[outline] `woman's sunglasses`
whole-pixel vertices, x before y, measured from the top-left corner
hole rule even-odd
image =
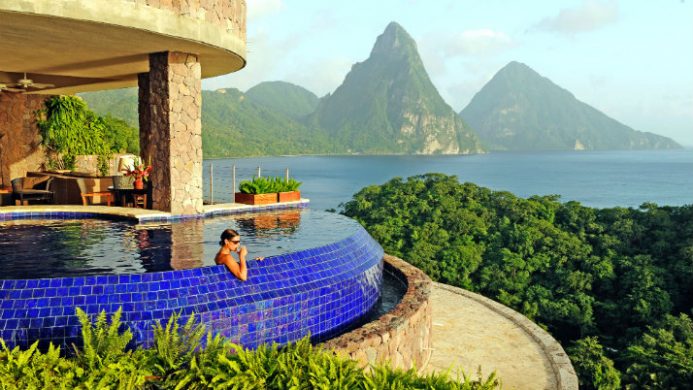
[[[231,243],[238,244],[240,243],[240,239],[238,240],[230,240]]]

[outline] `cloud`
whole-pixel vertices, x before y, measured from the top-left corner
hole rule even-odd
[[[346,57],[332,57],[332,58],[310,61],[299,68],[291,70],[286,76],[286,80],[301,86],[309,90],[319,96],[323,96],[329,92],[333,92],[343,81],[354,62]]]
[[[617,4],[613,1],[584,0],[582,4],[576,7],[563,9],[555,16],[543,19],[533,27],[534,29],[547,31],[561,34],[570,35],[596,30],[615,22],[618,18],[619,12]]]
[[[462,65],[466,76],[463,78],[456,78],[447,82],[447,87],[442,90],[441,94],[445,97],[447,102],[458,112],[468,105],[475,94],[480,91],[483,87],[495,74],[498,68],[495,64],[489,63],[484,63],[484,65],[467,63]]]
[[[282,63],[279,59],[285,58],[293,48],[295,43],[292,36],[283,37],[279,42],[272,39],[277,35],[261,28],[248,38],[247,47],[247,64],[245,68],[233,73],[209,79],[203,81],[203,89],[214,89],[232,86],[244,91],[263,81],[268,81],[276,79],[274,75],[278,69],[282,69]]]
[[[281,11],[284,5],[282,0],[251,0],[246,3],[247,5],[247,14],[249,20],[255,20]]]
[[[443,48],[444,53],[448,56],[471,55],[492,55],[514,46],[514,42],[509,36],[502,32],[484,28],[485,29],[467,30],[462,32],[454,36],[446,42]]]

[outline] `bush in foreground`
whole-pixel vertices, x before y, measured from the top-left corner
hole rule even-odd
[[[78,308],[78,314],[82,327],[82,347],[77,347],[67,356],[51,344],[46,352],[39,351],[37,342],[24,351],[17,347],[11,350],[0,339],[0,388],[5,389],[263,389],[449,389],[472,390],[500,389],[500,384],[493,373],[487,379],[473,380],[465,376],[460,380],[455,380],[446,374],[434,374],[419,377],[415,370],[394,370],[384,365],[378,365],[367,371],[360,369],[354,361],[339,357],[328,351],[312,346],[308,337],[288,346],[264,345],[255,350],[247,350],[219,336],[213,337],[208,332],[205,347],[201,347],[205,332],[203,324],[195,324],[194,315],[184,324],[175,314],[164,327],[159,324],[155,325],[155,340],[152,348],[128,348],[133,336],[129,329],[122,330],[119,311],[112,316],[109,324],[104,311],[98,316],[93,324],[88,316]]]

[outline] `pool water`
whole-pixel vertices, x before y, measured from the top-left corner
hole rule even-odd
[[[125,221],[110,221],[94,219],[54,220],[19,220],[0,222],[0,279],[31,279],[68,276],[141,273],[201,267],[214,264],[213,259],[219,248],[219,236],[224,229],[234,229],[241,234],[242,245],[249,247],[249,259],[259,256],[268,257],[326,245],[339,241],[355,233],[360,227],[355,221],[337,214],[306,209],[293,209],[280,211],[243,214],[162,224],[136,224]]]

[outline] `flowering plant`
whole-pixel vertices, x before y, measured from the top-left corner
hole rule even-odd
[[[146,181],[150,174],[153,167],[149,164],[146,165],[143,163],[141,158],[138,157],[134,159],[133,165],[127,166],[123,170],[125,176],[133,176],[137,180],[144,180]]]

